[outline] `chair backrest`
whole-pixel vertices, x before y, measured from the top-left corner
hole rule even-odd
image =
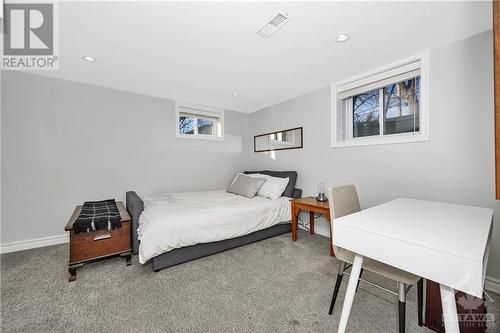
[[[332,222],[336,218],[337,218],[357,212],[361,210],[357,193],[356,189],[354,185],[346,185],[338,187],[330,187],[328,188],[330,212]]]
[[[331,228],[333,236],[332,238],[335,239],[334,232],[334,219],[357,212],[361,210],[357,193],[356,189],[354,185],[346,185],[338,187],[327,187],[330,212]],[[336,253],[340,254],[338,248],[333,244],[334,249]],[[338,259],[343,260],[342,257]]]

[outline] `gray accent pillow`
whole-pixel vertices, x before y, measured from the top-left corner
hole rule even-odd
[[[256,178],[248,176],[241,174],[239,174],[234,181],[230,186],[226,192],[244,196],[248,198],[253,198],[256,194],[262,185],[265,183],[266,179],[262,178]]]
[[[288,184],[282,195],[288,197],[293,198],[293,192],[296,184],[297,176],[297,172],[295,171],[276,171],[264,170],[262,171],[244,171],[245,174],[259,173],[267,175],[274,177],[287,178],[288,176],[289,180]]]

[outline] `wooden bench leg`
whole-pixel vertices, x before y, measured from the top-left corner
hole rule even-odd
[[[70,275],[70,277],[68,279],[69,282],[75,281],[76,279],[76,272],[77,268],[75,267],[71,267],[69,268],[68,268]]]
[[[130,266],[131,264],[131,253],[129,252],[127,253],[120,254],[120,256],[125,258],[126,260],[126,266]]]
[[[76,280],[77,269],[83,266],[83,264],[79,264],[75,265],[68,265],[68,270],[70,274],[70,277],[68,278],[68,282],[71,282]]]

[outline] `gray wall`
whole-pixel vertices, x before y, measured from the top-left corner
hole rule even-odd
[[[430,51],[431,79],[431,142],[366,146],[360,147],[330,148],[331,93],[328,87],[249,115],[249,136],[276,130],[304,126],[304,149],[276,152],[274,161],[269,154],[249,152],[249,166],[255,168],[284,169],[295,169],[299,172],[298,186],[303,188],[305,195],[315,194],[319,181],[331,185],[352,183],[357,186],[362,206],[368,207],[402,196],[490,207],[495,208],[495,220],[493,250],[490,257],[488,275],[500,279],[500,206],[494,198],[494,157],[492,35],[491,31]],[[327,230],[326,220],[318,227]],[[333,82],[347,78],[335,78]]]
[[[63,228],[74,206],[86,200],[114,197],[122,200],[126,190],[134,189],[145,195],[163,191],[179,191],[224,188],[237,170],[246,169],[296,169],[299,173],[298,186],[304,189],[306,195],[315,194],[318,182],[334,185],[353,183],[357,185],[363,208],[401,196],[438,200],[495,208],[496,216],[500,216],[500,205],[494,199],[494,169],[492,36],[491,31],[431,51],[431,142],[340,148],[330,148],[330,123],[331,95],[328,87],[249,115],[225,111],[226,140],[222,142],[175,139],[173,101],[17,72],[2,71],[1,157],[2,161],[1,180],[1,243],[6,243],[64,234]],[[304,126],[304,149],[276,152],[274,161],[269,153],[253,153],[253,135],[296,126]],[[500,279],[500,218],[495,218],[493,246],[488,275]],[[324,221],[316,228],[326,230]]]
[[[175,134],[175,114],[173,101],[18,72],[4,71],[2,75],[2,117],[1,122],[2,174],[2,208],[1,244],[64,234],[64,227],[74,206],[86,200],[111,198],[124,199],[125,190],[135,190],[143,194],[150,194],[162,191],[182,191],[225,188],[236,172],[244,168],[243,142],[247,137],[247,114],[225,111],[225,142],[188,139],[176,139]]]

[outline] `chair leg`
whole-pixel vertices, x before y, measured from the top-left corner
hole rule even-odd
[[[331,315],[333,312],[334,305],[337,297],[340,286],[345,268],[345,262],[341,262],[339,268],[338,275],[336,281],[334,290],[330,306],[328,314]]]
[[[418,324],[421,328],[423,325],[423,278],[417,282],[417,287],[418,307]]]
[[[399,298],[398,302],[399,310],[399,333],[403,333],[405,332],[405,328],[406,300],[406,284],[402,283],[399,283]]]
[[[357,292],[359,287],[360,281],[359,279],[358,281],[356,289],[356,293]],[[363,273],[363,269],[361,269],[360,273],[359,278],[361,278]]]

